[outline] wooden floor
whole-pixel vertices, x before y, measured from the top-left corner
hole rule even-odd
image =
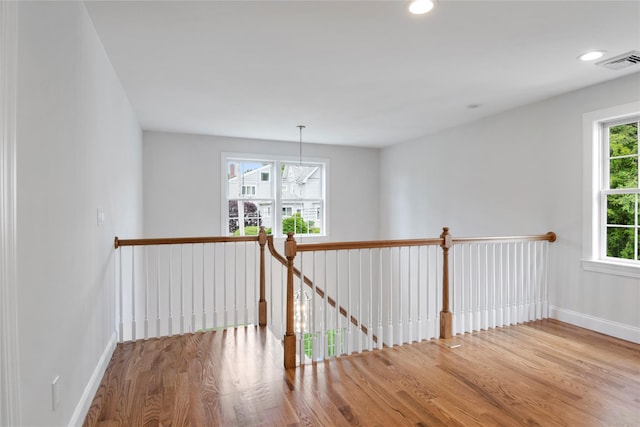
[[[492,425],[515,426],[640,426],[640,346],[551,320],[547,320],[460,336],[446,342],[433,340],[351,356],[286,371],[282,368],[282,350],[280,342],[268,331],[253,327],[121,344],[117,348],[85,421],[84,426],[215,426],[293,425],[344,426],[350,425],[383,426],[408,425],[419,426]],[[462,345],[456,348],[448,347],[453,343]]]

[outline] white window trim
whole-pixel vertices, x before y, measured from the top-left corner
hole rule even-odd
[[[600,220],[602,213],[601,199],[599,194],[602,180],[601,141],[601,131],[603,123],[637,116],[640,112],[640,101],[583,114],[583,253],[582,266],[584,270],[589,271],[635,278],[640,278],[640,266],[616,260],[605,259],[598,253],[602,237],[600,231]]]
[[[228,228],[228,208],[222,200],[228,200],[227,187],[227,161],[231,159],[242,159],[243,161],[268,162],[283,162],[294,163],[299,161],[299,157],[283,155],[261,154],[229,152],[221,152],[220,164],[221,190],[220,209],[221,229],[224,234]],[[328,191],[330,171],[330,160],[326,158],[303,156],[303,163],[316,163],[324,165],[322,203],[322,210],[321,214],[324,219],[324,229],[322,234],[314,234],[296,235],[297,240],[303,239],[306,241],[328,241],[331,229],[330,224],[330,216],[328,215],[330,202],[328,198]],[[273,203],[273,218],[281,220],[282,198],[282,182],[279,176],[274,169],[275,179],[270,181],[274,187],[274,196]],[[286,237],[281,234],[281,230],[278,229],[276,234],[274,229],[274,237],[279,238]]]

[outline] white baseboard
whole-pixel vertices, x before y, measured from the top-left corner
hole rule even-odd
[[[608,320],[561,308],[554,306],[550,306],[550,317],[571,324],[598,332],[611,336],[636,343],[640,344],[640,328]]]
[[[74,426],[82,426],[87,413],[104,375],[116,347],[117,341],[117,337],[115,331],[108,343],[91,376],[79,401],[68,425],[71,427]]]

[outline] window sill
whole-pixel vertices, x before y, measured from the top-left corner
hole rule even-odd
[[[631,265],[622,263],[618,263],[610,261],[596,260],[582,260],[582,266],[583,270],[607,274],[611,274],[621,276],[633,278],[640,278],[640,266]]]

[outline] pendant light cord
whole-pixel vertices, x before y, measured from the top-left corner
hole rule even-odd
[[[304,128],[306,128],[306,126],[304,125],[298,125],[300,137],[299,142],[299,166],[303,165],[302,164],[302,133]]]

